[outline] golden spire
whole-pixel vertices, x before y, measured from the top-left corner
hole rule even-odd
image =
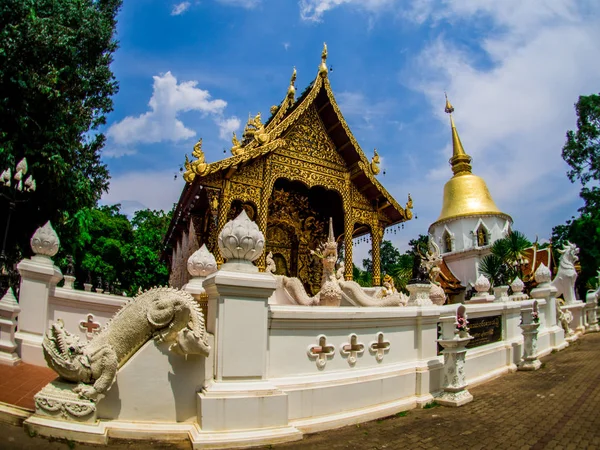
[[[326,62],[328,54],[327,46],[326,43],[324,43],[321,57],[322,61],[319,67],[319,73],[322,77],[326,77],[328,73],[328,70]]]
[[[295,88],[296,74],[297,76],[296,68],[294,67],[289,87],[288,86],[287,96],[293,99],[296,91]]]
[[[452,115],[454,108],[446,96],[445,112],[449,114],[452,131],[453,154],[449,161],[451,165],[454,176],[445,184],[441,214],[435,223],[468,216],[493,215],[500,215],[506,217],[512,221],[510,217],[500,211],[495,204],[485,182],[482,178],[471,173],[471,158],[464,150],[454,123]],[[407,203],[407,212],[411,210]]]
[[[450,120],[452,133],[453,155],[449,161],[452,167],[453,172],[455,176],[470,173],[472,169],[471,164],[471,157],[465,152],[456,129],[452,115],[454,108],[451,104],[446,94],[445,95],[446,98],[445,111],[450,116]]]

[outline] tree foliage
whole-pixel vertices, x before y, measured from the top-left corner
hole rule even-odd
[[[566,174],[572,182],[578,181],[583,185],[580,194],[585,203],[582,212],[587,213],[597,214],[600,206],[600,95],[580,96],[575,106],[577,117],[577,131],[568,131],[566,135],[566,142],[562,151],[563,158],[571,168]]]
[[[139,288],[145,289],[153,286],[168,284],[168,270],[166,264],[160,260],[162,241],[170,222],[171,214],[163,211],[141,210],[136,212],[131,221],[120,211],[120,205],[113,205],[81,210],[77,215],[78,223],[77,234],[61,249],[59,264],[64,272],[67,266],[66,254],[73,255],[77,283],[90,282],[97,287],[100,279],[104,290],[106,284],[134,295]]]
[[[552,237],[555,250],[561,247],[567,240],[577,245],[580,250],[580,257],[581,271],[577,280],[577,287],[580,298],[585,298],[586,285],[596,276],[596,272],[600,266],[600,112],[600,95],[594,95],[580,96],[575,106],[577,118],[577,131],[569,130],[566,135],[566,142],[562,150],[563,159],[569,164],[570,168],[567,175],[572,182],[580,181],[582,187],[579,195],[584,200],[584,205],[580,210],[580,217],[573,217],[564,224],[554,227]]]
[[[0,4],[0,170],[14,165],[25,155],[29,163],[30,171],[37,183],[37,190],[29,196],[28,201],[19,205],[9,228],[9,252],[14,258],[18,250],[29,253],[28,240],[36,228],[48,220],[67,238],[75,223],[86,218],[76,216],[80,210],[94,206],[108,185],[108,170],[100,160],[100,152],[105,142],[105,136],[96,130],[106,122],[105,115],[112,110],[112,98],[118,87],[110,67],[113,53],[118,46],[114,38],[116,16],[123,0],[2,0]],[[5,224],[3,219],[0,224],[0,233],[4,232]],[[0,203],[0,210],[6,211],[7,203]]]
[[[485,275],[490,281],[492,285],[496,285],[508,284],[517,277],[524,279],[524,268],[527,263],[525,256],[525,250],[533,245],[523,233],[513,229],[508,235],[503,238],[496,240],[492,245],[491,250],[491,254],[484,257],[479,266],[479,271]]]
[[[424,235],[419,235],[418,239],[413,239],[408,242],[411,249],[402,254],[391,242],[386,240],[382,241],[380,249],[381,269],[382,275],[388,274],[393,278],[395,286],[399,290],[406,291],[406,285],[412,276],[412,271],[414,256],[418,251],[424,254],[428,251],[427,247],[428,237]],[[364,271],[354,265],[353,269],[353,279],[362,286],[367,287],[372,286],[372,251],[368,250],[371,258],[363,259]]]

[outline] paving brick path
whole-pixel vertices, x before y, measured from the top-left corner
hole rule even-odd
[[[564,351],[550,355],[543,359],[543,368],[535,372],[519,372],[501,377],[471,390],[475,398],[473,402],[460,408],[437,407],[410,411],[399,416],[306,436],[302,441],[268,447],[277,450],[300,449],[445,449],[600,449],[600,340],[600,333],[586,336]],[[38,437],[30,438],[18,427],[0,424],[0,448],[67,449],[67,444],[47,441]],[[188,444],[171,445],[118,441],[111,444],[110,449],[189,448]],[[77,448],[98,448],[93,446],[75,444]]]
[[[57,377],[56,373],[47,367],[42,367],[25,364],[21,364],[13,367],[9,366],[0,365],[0,402],[6,403],[24,408],[34,410],[34,405],[33,396],[48,383]]]

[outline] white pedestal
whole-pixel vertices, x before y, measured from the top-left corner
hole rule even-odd
[[[597,304],[594,302],[587,302],[584,309],[586,318],[586,333],[591,332],[596,332],[600,331],[600,327],[598,323],[597,310]]]
[[[64,275],[64,283],[63,287],[66,289],[74,289],[74,283],[76,279],[74,276],[68,275]]]
[[[511,301],[510,297],[508,295],[509,286],[497,286],[493,288],[495,300],[493,301],[500,302],[506,302]]]
[[[530,294],[533,299],[542,299],[546,300],[546,304],[541,307],[544,312],[546,330],[550,336],[550,345],[553,350],[561,350],[567,347],[568,343],[565,339],[565,333],[560,322],[558,324],[556,306],[556,288],[549,283],[542,283],[536,288],[532,290]]]
[[[453,339],[440,339],[437,341],[443,348],[444,362],[443,393],[436,400],[440,405],[458,407],[463,405],[472,401],[473,397],[467,389],[466,377],[464,367],[465,366],[466,346],[473,338],[467,335],[467,337],[463,337],[457,336]]]
[[[496,299],[494,295],[490,295],[490,294],[486,292],[481,292],[483,293],[478,293],[474,295],[468,300],[463,303],[468,304],[475,304],[490,303],[496,301]]]
[[[573,319],[569,325],[572,330],[576,336],[573,340],[575,340],[581,335],[585,332],[585,328],[583,320],[585,304],[579,300],[575,302],[567,305],[561,306],[564,312],[566,310],[570,311],[573,316]]]
[[[10,287],[0,301],[0,364],[13,366],[19,363],[21,359],[16,352],[17,346],[15,337],[15,333],[17,322],[16,320],[21,310]]]
[[[523,349],[523,359],[518,365],[518,370],[530,371],[539,369],[541,367],[541,363],[537,358],[537,342],[539,323],[531,322],[533,323],[524,323],[520,324],[520,327],[523,331],[524,344]]]
[[[19,316],[18,331],[15,336],[20,350],[21,359],[26,363],[42,366],[46,366],[42,350],[41,344],[48,325],[48,305],[50,293],[62,278],[62,274],[59,268],[55,266],[50,258],[37,255],[29,259],[22,260],[17,267],[21,276],[19,303],[21,310]]]
[[[406,306],[429,306],[434,305],[430,298],[429,295],[431,287],[431,284],[407,284],[406,287],[410,294],[409,300]]]
[[[275,278],[270,273],[228,271],[223,269],[235,266],[223,265],[222,269],[206,279],[203,285],[209,296],[207,329],[215,334],[215,344],[214,379],[208,382],[198,396],[198,422],[203,432],[229,432],[243,430],[250,432],[272,429],[289,440],[298,439],[301,433],[295,428],[288,425],[288,396],[266,380],[268,332],[268,300],[277,286]]]

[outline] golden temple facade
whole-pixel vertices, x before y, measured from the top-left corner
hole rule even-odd
[[[267,253],[272,251],[278,274],[300,278],[309,294],[315,294],[321,287],[321,264],[310,254],[327,238],[328,221],[332,217],[335,235],[344,254],[344,278],[352,280],[352,259],[353,239],[369,234],[372,247],[374,285],[380,285],[381,277],[379,252],[385,228],[412,219],[412,202],[409,195],[406,207],[401,207],[377,180],[379,157],[376,152],[370,161],[361,149],[344,119],[331,90],[326,62],[327,50],[325,45],[317,76],[300,97],[296,99],[295,68],[285,96],[280,105],[271,107],[271,116],[263,125],[260,113],[248,121],[240,141],[234,132],[230,157],[211,163],[205,161],[201,140],[195,145],[191,161],[186,157],[184,177],[187,183],[183,190],[165,241],[173,250],[169,256],[171,269],[170,284],[181,287],[188,279],[186,267],[188,257],[204,243],[220,263],[224,262],[217,244],[218,235],[225,224],[244,209],[257,224],[266,238],[266,252],[256,261],[260,271],[265,269]]]

